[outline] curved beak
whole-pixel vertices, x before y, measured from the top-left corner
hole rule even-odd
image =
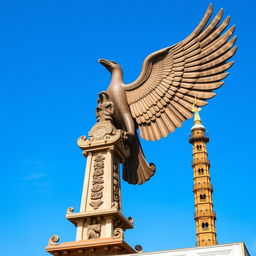
[[[105,59],[100,59],[97,61],[101,64],[110,72],[112,71],[112,65],[111,61],[109,61]]]
[[[105,60],[101,58],[99,60],[98,58],[98,63],[100,63]]]
[[[109,61],[101,58],[97,61],[104,66],[108,66],[109,65]]]

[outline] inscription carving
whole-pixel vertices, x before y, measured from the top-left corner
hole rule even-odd
[[[104,172],[104,160],[105,160],[104,156],[100,153],[98,153],[94,159],[94,163],[93,167],[94,167],[92,179],[91,198],[90,207],[91,205],[94,209],[95,210],[99,208],[103,203],[103,201],[101,200],[103,197],[104,182],[103,178]]]

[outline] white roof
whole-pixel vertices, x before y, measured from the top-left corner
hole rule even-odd
[[[205,127],[201,124],[196,124],[191,128],[191,132],[192,131],[196,129],[204,129],[205,131]]]

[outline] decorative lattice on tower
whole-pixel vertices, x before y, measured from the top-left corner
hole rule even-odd
[[[199,113],[200,108],[194,107],[193,111],[194,113],[194,125],[191,129],[191,134],[189,138],[189,142],[193,145],[193,157],[192,166],[193,170],[194,184],[193,188],[195,209],[195,214],[194,218],[196,223],[196,228],[197,246],[208,246],[217,244],[216,237],[216,230],[215,225],[216,215],[213,209],[213,203],[212,196],[213,188],[211,184],[210,175],[210,163],[208,159],[208,156],[206,144],[209,142],[209,138],[205,132],[205,128],[202,124]]]

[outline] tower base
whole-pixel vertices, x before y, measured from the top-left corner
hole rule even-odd
[[[129,254],[133,254],[138,252],[129,245],[122,239],[107,238],[103,239],[99,238],[100,239],[95,239],[80,241],[67,242],[58,244],[50,245],[46,247],[46,251],[55,256],[62,256],[66,255],[71,256],[97,256],[112,255]]]

